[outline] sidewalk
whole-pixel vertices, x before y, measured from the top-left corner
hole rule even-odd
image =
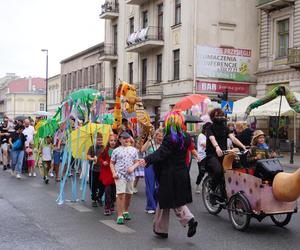
[[[278,158],[283,166],[286,167],[293,168],[297,168],[297,170],[300,166],[300,156],[299,154],[295,154],[294,157],[294,164],[290,164],[290,154],[289,152],[285,152],[280,154],[284,157],[280,158]]]

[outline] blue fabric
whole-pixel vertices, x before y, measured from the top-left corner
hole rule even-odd
[[[55,165],[59,165],[61,160],[61,152],[59,151],[54,150],[53,153],[53,161]]]
[[[153,166],[154,165],[150,165],[150,166],[145,168],[145,175],[146,193],[147,202],[146,205],[146,210],[156,210],[157,205],[156,194],[158,188],[158,184],[156,180],[154,171]]]
[[[258,144],[257,146],[258,148],[268,150],[269,148],[267,144],[265,143],[261,144]]]
[[[22,168],[24,156],[24,151],[22,150],[13,150],[11,151],[12,163],[12,169],[21,174],[22,172]]]
[[[22,140],[21,139],[17,139],[13,144],[12,146],[12,150],[15,151],[20,150],[22,146]]]

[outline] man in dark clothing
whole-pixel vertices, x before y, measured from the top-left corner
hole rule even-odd
[[[213,172],[212,188],[215,192],[216,187],[223,181],[223,168],[222,164],[223,158],[223,151],[227,149],[227,138],[230,138],[233,143],[238,146],[245,150],[245,147],[235,136],[228,128],[226,124],[226,119],[223,110],[219,108],[211,110],[210,117],[213,123],[206,130],[206,135],[207,139],[206,148],[207,159],[206,163],[208,168]]]
[[[89,182],[91,191],[92,205],[93,207],[97,207],[97,201],[101,202],[100,200],[104,193],[105,187],[99,179],[100,171],[100,156],[104,149],[102,142],[103,138],[101,133],[97,133],[97,135],[96,146],[92,145],[89,149],[87,154],[87,158],[91,163],[90,162]]]

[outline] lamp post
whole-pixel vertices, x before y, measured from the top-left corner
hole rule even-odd
[[[45,110],[47,113],[48,109],[47,107],[48,101],[48,49],[41,49],[42,52],[46,52],[46,103]]]

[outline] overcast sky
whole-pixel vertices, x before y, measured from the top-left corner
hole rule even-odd
[[[2,77],[7,73],[15,73],[20,76],[25,77],[31,76],[38,77],[45,77],[46,65],[46,53],[41,52],[41,49],[48,49],[49,53],[49,77],[60,73],[60,61],[74,54],[103,41],[104,39],[104,21],[98,18],[101,11],[101,5],[105,0],[0,0],[0,77]]]

